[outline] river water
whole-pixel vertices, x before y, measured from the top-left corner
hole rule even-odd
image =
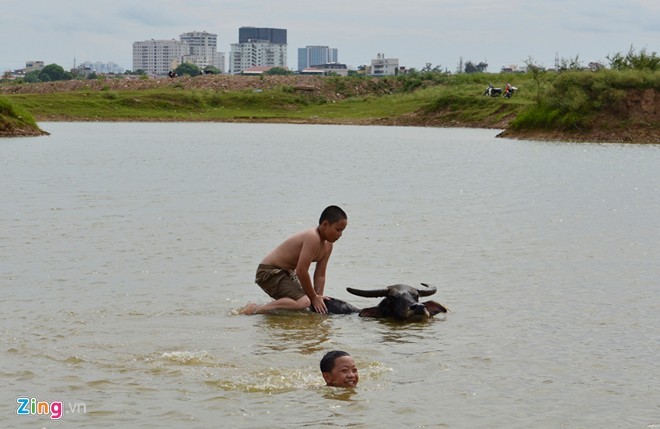
[[[0,427],[273,428],[301,427],[538,428],[660,428],[660,146],[551,143],[497,139],[493,130],[203,123],[43,123],[50,137],[0,139],[0,274],[1,366]],[[430,322],[404,325],[385,321],[297,313],[239,316],[236,310],[250,301],[267,302],[268,298],[252,281],[260,259],[288,235],[315,224],[322,209],[332,203],[347,211],[350,224],[336,245],[329,265],[326,293],[365,308],[378,301],[347,294],[345,287],[370,288],[397,283],[437,285],[438,293],[432,297],[452,311]],[[362,377],[356,390],[325,388],[317,364],[324,353],[333,349],[347,350],[355,359]],[[49,406],[49,415],[33,412],[31,399]]]

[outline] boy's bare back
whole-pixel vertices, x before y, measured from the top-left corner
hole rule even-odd
[[[265,265],[273,266],[291,271],[295,271],[301,262],[308,267],[313,262],[318,262],[328,256],[332,249],[332,243],[323,240],[319,234],[318,228],[309,228],[295,234],[287,239],[265,256],[261,263]]]

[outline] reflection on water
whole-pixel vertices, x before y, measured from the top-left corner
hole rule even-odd
[[[333,400],[351,402],[355,402],[358,398],[357,394],[358,394],[357,388],[340,388],[326,387],[322,390],[324,399]]]
[[[260,353],[268,354],[273,352],[294,351],[304,355],[317,354],[328,348],[327,344],[330,340],[333,327],[333,318],[307,312],[281,312],[262,316],[257,325],[260,345],[262,349]]]
[[[17,416],[14,404],[19,395],[86,406],[87,413],[63,415],[62,427],[359,427],[638,427],[660,425],[657,369],[660,231],[660,146],[556,144],[495,139],[491,130],[220,124],[51,124],[44,125],[51,137],[0,141],[0,181],[4,197],[0,210],[0,351],[3,355],[0,427],[28,428],[53,426],[46,416]],[[312,224],[327,204],[340,204],[349,214],[349,226],[335,248],[328,268],[326,292],[364,309],[375,301],[347,294],[346,286],[367,289],[398,283],[438,285],[437,300],[453,310],[430,321],[405,324],[390,321],[296,313],[237,316],[236,307],[269,299],[253,281],[257,262],[285,237]],[[349,351],[360,370],[360,385],[354,390],[325,388],[318,365],[322,355],[331,348]]]
[[[442,331],[439,325],[446,319],[446,316],[436,316],[430,320],[407,323],[394,321],[378,320],[379,326],[375,331],[379,333],[384,343],[396,343],[400,344],[413,343],[419,343],[425,341],[434,334]]]

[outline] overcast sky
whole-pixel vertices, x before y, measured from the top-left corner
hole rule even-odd
[[[455,71],[460,60],[489,63],[489,72],[498,72],[502,66],[521,65],[530,57],[536,63],[552,68],[556,56],[573,60],[577,55],[584,65],[591,61],[600,61],[607,65],[606,56],[619,52],[627,52],[632,44],[637,51],[644,48],[649,52],[660,52],[660,0],[350,0],[316,1],[281,0],[29,0],[0,0],[0,71],[24,68],[26,60],[41,60],[71,69],[74,61],[113,62],[132,70],[132,42],[153,39],[178,39],[183,32],[203,31],[218,34],[218,50],[229,54],[230,44],[238,42],[238,27],[245,26],[283,28],[288,30],[288,66],[297,69],[297,49],[309,45],[324,45],[339,49],[339,61],[353,67],[370,62],[381,51],[387,58],[399,58],[401,66],[421,68],[428,62]]]

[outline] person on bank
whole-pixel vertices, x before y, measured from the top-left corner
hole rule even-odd
[[[358,383],[359,379],[358,370],[352,357],[347,352],[338,350],[333,350],[324,355],[320,362],[320,367],[322,374],[327,386],[338,387],[355,387]]]
[[[275,310],[303,310],[311,306],[318,313],[327,314],[327,309],[325,303],[324,291],[326,279],[326,268],[333,249],[333,245],[341,236],[347,225],[347,215],[340,207],[332,205],[324,209],[320,217],[318,226],[301,231],[288,238],[263,258],[256,271],[255,282],[275,300],[261,306],[251,302],[241,310],[241,314],[253,314],[269,312]],[[311,263],[316,263],[312,281],[309,271]]]

